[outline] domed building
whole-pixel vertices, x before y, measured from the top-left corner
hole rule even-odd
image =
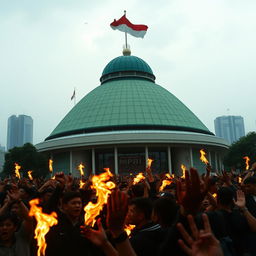
[[[89,93],[77,104],[72,109],[57,126],[44,142],[38,144],[37,148],[40,152],[44,152],[53,159],[54,170],[78,175],[77,166],[81,163],[85,164],[85,173],[97,173],[108,167],[117,174],[127,174],[144,170],[148,158],[154,159],[152,166],[154,173],[169,172],[178,173],[182,164],[188,167],[193,166],[203,171],[204,165],[200,160],[199,150],[203,148],[207,153],[207,157],[214,169],[222,168],[222,158],[228,146],[224,140],[215,136],[183,103],[167,90],[155,83],[155,77],[151,68],[145,61],[138,57],[130,55],[130,51],[126,49],[122,55],[110,61],[103,70],[100,80],[101,84]]]

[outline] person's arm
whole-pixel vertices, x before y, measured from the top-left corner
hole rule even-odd
[[[178,242],[180,246],[185,253],[190,256],[223,256],[223,252],[220,245],[220,242],[216,239],[211,230],[210,224],[208,218],[206,214],[202,215],[204,225],[204,229],[199,231],[192,216],[188,214],[188,221],[189,225],[192,235],[190,235],[181,223],[177,224],[178,229],[181,234],[184,240],[180,239],[179,238]]]
[[[82,236],[83,236],[89,240],[103,251],[106,256],[117,256],[119,255],[117,251],[111,244],[107,238],[104,228],[102,226],[101,221],[99,218],[97,221],[98,230],[95,230],[89,227],[86,227],[82,226],[81,228],[81,232]]]
[[[136,256],[136,254],[133,249],[131,245],[128,237],[125,232],[124,227],[125,218],[128,210],[128,196],[124,193],[123,193],[118,190],[114,190],[108,199],[107,208],[107,226],[109,229],[113,237],[114,243],[115,241],[115,246],[119,254],[119,256]]]
[[[256,218],[250,213],[246,207],[246,202],[244,193],[240,190],[238,190],[237,193],[237,201],[235,201],[236,206],[240,209],[246,219],[248,224],[250,228],[253,232],[256,232]]]

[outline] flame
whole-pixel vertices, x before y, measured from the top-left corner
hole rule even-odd
[[[55,174],[51,179],[55,180]]]
[[[172,178],[170,174],[168,172],[165,176],[167,179],[162,180],[162,183],[159,189],[160,192],[163,191],[166,186],[171,184],[172,182],[171,178],[172,180]]]
[[[20,167],[16,162],[15,164],[15,173],[16,177],[20,179],[21,177],[19,170],[21,169],[21,165]]]
[[[84,176],[84,171],[83,170],[85,167],[81,162],[78,166],[78,170],[80,171],[80,175],[83,176]]]
[[[133,225],[129,224],[130,225],[125,225],[124,231],[127,233],[128,237],[130,236],[131,232],[136,226],[137,225]]]
[[[79,186],[81,190],[86,183],[81,180],[80,181],[80,185]]]
[[[49,159],[49,171],[52,172],[53,172],[53,168],[52,163],[53,165],[53,160],[51,159]]]
[[[171,184],[173,182],[170,180],[164,180],[163,179],[162,184],[159,189],[160,192],[163,191],[166,186]]]
[[[85,215],[84,217],[85,221],[85,225],[93,227],[96,221],[96,219],[95,219],[103,208],[104,204],[106,204],[108,199],[108,195],[111,194],[111,189],[115,188],[115,183],[108,181],[113,175],[109,170],[109,168],[105,168],[105,172],[100,174],[101,175],[94,175],[92,178],[92,188],[96,190],[96,195],[98,198],[96,203],[94,204],[90,202],[84,207]]]
[[[241,185],[242,181],[242,178],[240,177],[238,177],[238,181]]]
[[[215,198],[217,197],[217,194],[215,193],[211,195]]]
[[[172,178],[170,174],[168,173],[164,176],[167,176],[165,177],[171,179]]]
[[[37,245],[38,247],[37,256],[45,255],[45,251],[47,246],[45,239],[45,235],[49,232],[51,226],[58,224],[57,215],[54,211],[49,215],[45,213],[42,212],[42,208],[37,206],[39,203],[39,199],[37,198],[35,199],[34,199],[29,202],[30,206],[29,216],[34,216],[37,222],[37,224],[35,230],[35,237],[33,238],[37,239]]]
[[[181,164],[182,174],[181,178],[185,179],[185,170],[187,169],[185,165]]]
[[[200,153],[201,154],[200,159],[201,161],[206,164],[209,164],[209,162],[205,156],[206,154],[204,150],[202,149],[201,148]]]
[[[250,158],[247,156],[243,157],[244,160],[245,158],[246,170],[249,170],[249,166]]]
[[[32,169],[31,171],[27,171],[29,172],[27,173],[30,180],[33,180],[32,173]]]
[[[148,158],[147,161],[147,167],[150,168],[151,168],[152,162],[155,160]]]
[[[144,177],[143,173],[138,173],[140,174],[137,174],[133,181],[133,185],[134,185],[145,179],[145,175]]]

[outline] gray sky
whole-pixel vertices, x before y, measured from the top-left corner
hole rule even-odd
[[[74,105],[70,100],[74,87],[76,87],[77,102],[98,85],[102,70],[111,59],[121,55],[125,35],[121,32],[112,30],[109,25],[113,20],[121,17],[126,8],[128,18],[132,23],[149,25],[149,29],[144,39],[128,37],[128,42],[131,46],[132,54],[145,60],[151,67],[156,77],[156,82],[170,91],[191,109],[204,123],[214,133],[214,119],[218,116],[230,114],[244,116],[246,132],[255,131],[256,127],[255,101],[256,89],[255,85],[256,77],[255,67],[256,55],[256,0],[250,0],[160,0],[156,1],[136,0],[97,0],[93,1],[79,0],[46,0],[42,1],[28,0],[0,0],[0,94],[1,98],[0,119],[0,144],[6,146],[7,128],[7,118],[13,114],[24,114],[32,116],[34,120],[34,144],[43,141]]]

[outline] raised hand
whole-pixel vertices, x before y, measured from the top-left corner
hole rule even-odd
[[[237,190],[236,195],[237,193],[237,200],[235,201],[235,205],[240,208],[243,209],[241,208],[245,208],[246,202],[244,192],[240,190]]]
[[[185,192],[183,188],[182,190],[182,185],[180,181],[177,181],[177,197],[179,204],[183,207],[182,209],[184,210],[183,214],[196,214],[200,208],[202,202],[207,192],[207,186],[200,186],[200,179],[197,170],[193,168],[191,168],[189,173],[186,169],[185,176]]]
[[[219,242],[212,233],[208,218],[206,214],[202,215],[204,225],[204,229],[199,231],[196,225],[192,216],[188,214],[188,219],[189,225],[192,235],[189,235],[189,234],[181,223],[177,223],[177,227],[182,236],[184,240],[184,241],[180,239],[178,242],[180,246],[185,253],[190,256],[223,256],[223,253]],[[186,243],[183,242],[185,241]]]
[[[124,231],[124,225],[125,219],[128,209],[128,195],[118,190],[114,190],[110,195],[108,199],[107,208],[107,216],[106,223],[108,228],[114,237],[118,236],[120,234]]]
[[[82,236],[86,237],[89,240],[94,244],[99,247],[103,247],[108,241],[105,231],[103,227],[100,219],[98,219],[97,222],[98,230],[95,230],[90,227],[82,226],[80,228]]]

